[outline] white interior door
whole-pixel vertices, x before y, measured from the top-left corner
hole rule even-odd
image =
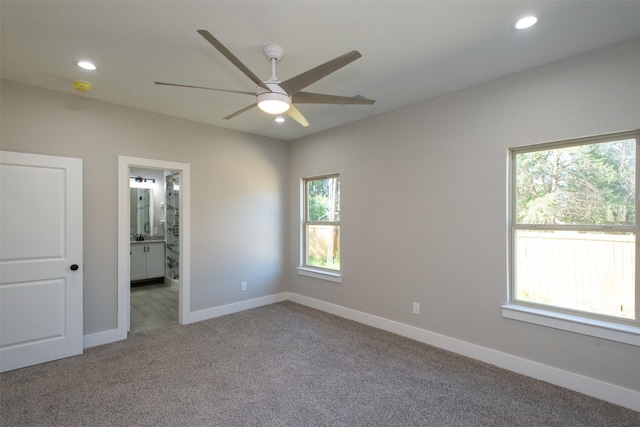
[[[0,372],[11,370],[83,353],[83,303],[82,176],[82,160],[78,159],[10,152],[0,152]]]

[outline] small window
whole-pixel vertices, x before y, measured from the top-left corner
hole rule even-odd
[[[511,150],[510,244],[511,270],[510,301],[512,303],[620,323],[638,324],[637,301],[640,294],[636,277],[637,201],[636,156],[639,134],[635,132],[515,149]]]
[[[340,273],[340,179],[338,174],[320,177],[303,179],[304,197],[302,267],[310,269],[335,273]]]

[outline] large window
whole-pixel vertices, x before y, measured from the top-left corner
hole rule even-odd
[[[639,326],[638,303],[640,293],[636,273],[637,205],[637,167],[636,154],[640,136],[638,131],[565,142],[511,149],[510,246],[511,268],[510,303],[609,322]]]
[[[340,179],[339,174],[303,179],[303,203],[304,207],[303,230],[302,266],[304,268],[335,274],[340,272]]]

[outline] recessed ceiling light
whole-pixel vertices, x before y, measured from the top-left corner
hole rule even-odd
[[[88,61],[78,61],[77,64],[80,68],[91,71],[96,70],[96,66],[92,63]]]
[[[282,123],[286,120],[282,117],[277,117],[273,120],[278,123]]]
[[[536,24],[538,22],[538,18],[534,16],[527,16],[520,19],[514,24],[514,28],[520,30],[529,28]]]

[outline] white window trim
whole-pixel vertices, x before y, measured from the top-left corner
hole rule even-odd
[[[517,300],[512,300],[513,280],[510,273],[507,289],[508,303],[502,306],[502,317],[510,319],[552,328],[622,343],[640,347],[640,291],[636,295],[636,319],[634,324],[616,320],[608,321],[603,317],[598,318],[566,312],[560,309],[556,310],[551,306],[538,305],[534,306],[519,304]],[[513,209],[515,173],[513,167],[512,150],[509,150],[509,172],[508,219],[509,223],[508,262],[508,270],[512,272],[513,239],[513,229],[518,228],[528,229],[525,227],[514,227],[511,223],[513,219]],[[636,130],[587,138],[582,138],[561,143],[538,144],[540,150],[549,147],[558,147],[574,145],[577,141],[587,144],[589,141],[598,142],[612,137],[624,139],[626,137],[638,138],[640,130]],[[621,231],[632,231],[636,232],[636,238],[640,237],[638,230],[640,218],[637,218],[635,227],[601,227],[610,231],[615,228]],[[640,267],[640,252],[636,251],[636,274]],[[640,172],[638,165],[640,159],[636,158],[636,175]],[[638,197],[636,194],[636,215],[640,214],[638,207]],[[523,148],[516,148],[515,151],[521,152]],[[595,227],[581,227],[586,229],[597,228]]]
[[[632,345],[640,347],[640,327],[616,322],[610,322],[578,315],[525,306],[517,304],[507,304],[502,306],[502,316],[506,318],[585,335],[608,340]]]
[[[300,199],[302,202],[300,208],[300,265],[297,267],[298,275],[305,276],[336,283],[342,283],[342,274],[340,269],[338,271],[312,267],[305,264],[306,250],[306,238],[307,238],[305,229],[306,221],[306,181],[311,180],[332,177],[340,177],[340,173],[332,173],[334,174],[323,175],[315,177],[302,178],[300,181]],[[336,225],[340,226],[340,222],[335,223],[331,222],[326,225]]]
[[[332,282],[338,283],[342,283],[342,275],[338,272],[332,272],[321,270],[313,269],[306,267],[301,266],[297,268],[299,275],[305,276]]]

